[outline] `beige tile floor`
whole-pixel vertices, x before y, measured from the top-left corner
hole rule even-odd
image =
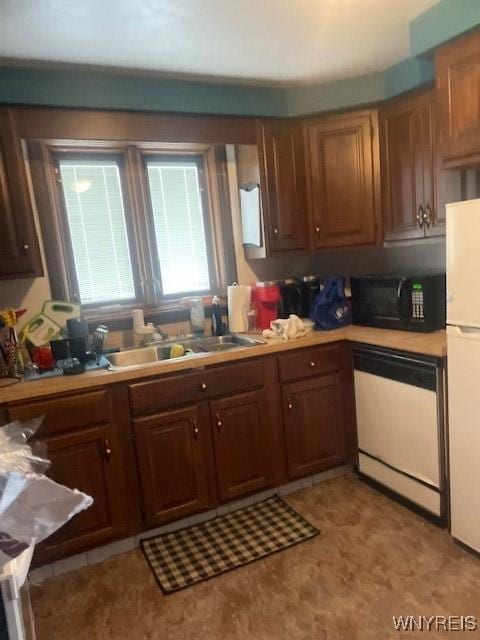
[[[480,618],[480,560],[455,544],[447,533],[362,483],[354,475],[347,475],[289,495],[285,500],[322,530],[322,536],[248,566],[166,597],[162,595],[140,551],[136,550],[49,580],[31,589],[39,640],[381,640],[415,638],[480,637],[480,632],[398,632],[393,629],[392,615],[472,615]]]

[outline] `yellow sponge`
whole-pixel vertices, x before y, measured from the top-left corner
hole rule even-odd
[[[176,343],[174,343],[171,347],[170,354],[170,358],[174,358],[181,357],[185,354],[185,349],[183,345]]]

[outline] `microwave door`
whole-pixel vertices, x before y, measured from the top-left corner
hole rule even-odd
[[[410,295],[411,287],[408,278],[403,277],[398,281],[397,296],[397,319],[400,324],[404,325],[410,321],[411,317],[411,304]]]

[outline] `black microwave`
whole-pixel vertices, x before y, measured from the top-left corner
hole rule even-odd
[[[372,275],[351,277],[352,311],[352,320],[354,324],[375,327],[414,331],[429,332],[444,328],[446,317],[446,278],[444,272],[413,275]]]

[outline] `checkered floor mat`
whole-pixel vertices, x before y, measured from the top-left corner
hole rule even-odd
[[[282,500],[277,495],[262,502],[213,519],[204,523],[142,541],[142,548],[146,558],[164,594],[169,594],[267,556],[309,539],[319,534],[318,530]]]

